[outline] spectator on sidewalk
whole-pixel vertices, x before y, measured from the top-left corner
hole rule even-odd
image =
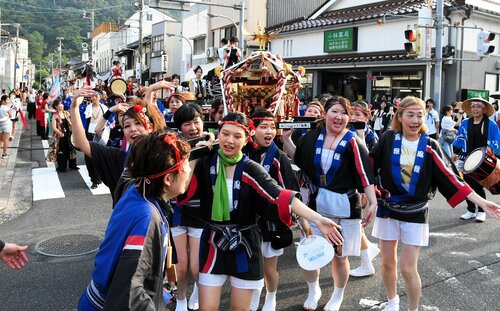
[[[12,112],[9,104],[10,100],[8,95],[2,95],[0,100],[1,104],[0,109],[0,135],[2,143],[2,159],[8,158],[9,156],[7,153],[9,138],[11,132],[12,124],[11,120]]]
[[[20,100],[17,96],[15,92],[11,92],[9,96],[10,96],[10,105],[12,114],[11,115],[12,128],[11,133],[9,139],[9,141],[13,141],[16,131],[16,125],[20,115],[22,109],[22,105]]]
[[[28,112],[28,119],[33,119],[35,118],[36,110],[36,97],[35,90],[33,89],[31,89],[28,96],[27,110]]]
[[[27,246],[20,246],[16,244],[10,243],[5,243],[0,240],[0,259],[11,269],[19,269],[25,265],[29,261],[24,252],[27,248]]]

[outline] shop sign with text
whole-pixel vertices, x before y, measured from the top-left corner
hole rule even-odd
[[[357,28],[353,27],[351,28],[338,29],[324,32],[324,52],[327,53],[337,52],[352,51],[357,51]]]

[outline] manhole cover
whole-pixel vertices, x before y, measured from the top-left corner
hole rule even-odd
[[[35,246],[35,251],[43,255],[57,257],[68,257],[85,255],[97,251],[98,248],[101,242],[101,238],[93,235],[81,234],[69,234],[47,239],[40,242]]]

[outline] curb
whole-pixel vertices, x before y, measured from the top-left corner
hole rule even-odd
[[[9,204],[9,200],[11,199],[10,192],[12,188],[12,182],[14,177],[18,148],[10,148],[8,149],[10,156],[8,159],[0,159],[0,178],[1,182],[0,195],[0,211],[6,209]],[[12,142],[9,142],[9,147],[15,146],[19,146],[20,139],[21,133],[26,131],[22,126],[22,122],[18,122],[22,129],[18,128]]]

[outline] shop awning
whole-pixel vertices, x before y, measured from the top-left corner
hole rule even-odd
[[[332,65],[332,66],[344,64],[349,65],[368,63],[395,62],[402,63],[400,64],[411,62],[413,63],[420,62],[413,57],[408,56],[404,50],[400,50],[396,51],[387,51],[376,53],[360,53],[342,54],[314,56],[290,58],[285,58],[286,62],[294,66],[315,67],[323,65]]]

